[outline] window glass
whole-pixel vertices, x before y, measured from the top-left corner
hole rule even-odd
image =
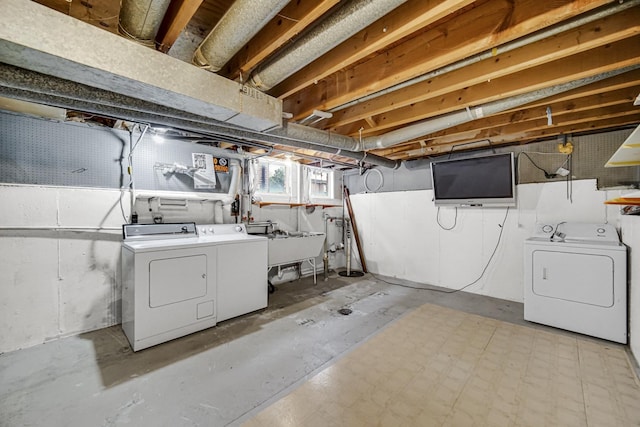
[[[330,175],[330,171],[314,168],[310,168],[308,176],[309,182],[309,192],[311,197],[330,198],[332,197],[331,190]]]
[[[278,194],[284,195],[289,193],[289,169],[286,164],[278,162],[266,161],[260,161],[257,166],[257,183],[259,193]]]

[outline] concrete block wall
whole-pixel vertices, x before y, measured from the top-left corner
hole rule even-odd
[[[0,207],[0,320],[0,352],[15,350],[65,336],[114,325],[120,322],[121,289],[120,284],[120,250],[123,219],[119,199],[123,197],[123,208],[128,216],[126,198],[129,193],[115,190],[5,185],[0,185],[0,199],[4,201]]]

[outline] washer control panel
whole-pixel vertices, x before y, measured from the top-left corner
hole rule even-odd
[[[575,223],[559,222],[561,223],[538,223],[535,225],[533,238],[547,238],[552,241],[599,241],[613,243],[619,243],[620,241],[617,231],[613,225],[609,224]]]
[[[203,224],[197,226],[198,234],[200,236],[210,236],[227,234],[247,234],[245,224]]]

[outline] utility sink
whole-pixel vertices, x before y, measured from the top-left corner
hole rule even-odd
[[[268,265],[271,266],[281,265],[303,261],[320,256],[325,238],[325,234],[320,232],[290,232],[286,233],[270,233],[265,235],[268,237]]]

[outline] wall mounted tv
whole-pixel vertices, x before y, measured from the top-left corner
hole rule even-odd
[[[440,161],[431,163],[431,172],[434,194],[434,205],[498,207],[516,206],[514,154],[510,153],[478,157]]]

